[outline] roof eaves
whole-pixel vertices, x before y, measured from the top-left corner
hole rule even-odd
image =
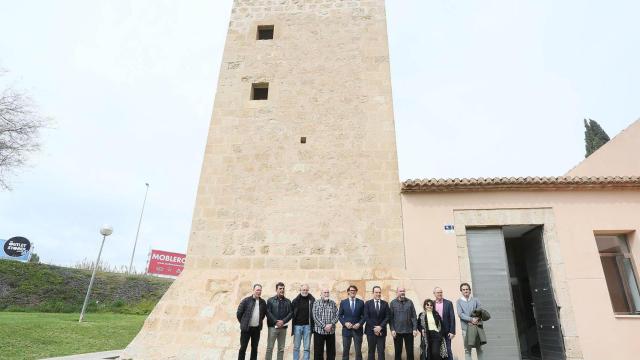
[[[404,181],[402,187],[402,193],[417,192],[451,192],[480,191],[538,191],[561,190],[582,190],[605,189],[640,189],[640,176],[592,177],[572,177],[562,176],[560,177],[513,177],[491,178],[465,178],[443,179],[415,179]]]

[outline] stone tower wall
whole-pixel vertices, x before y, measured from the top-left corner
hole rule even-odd
[[[289,297],[295,296],[299,284],[308,283],[316,296],[320,287],[331,287],[334,301],[344,297],[349,283],[359,285],[361,296],[375,284],[382,285],[388,301],[394,287],[405,282],[405,262],[385,14],[384,0],[235,0],[233,6],[198,191],[185,270],[150,315],[140,333],[128,347],[125,356],[138,359],[172,358],[219,359],[237,357],[239,333],[235,310],[239,301],[250,293],[252,283],[264,284],[264,298],[272,296],[276,281],[286,282]],[[253,83],[269,83],[268,100],[250,100]],[[257,26],[274,25],[274,40],[257,40]],[[266,342],[266,328],[261,343],[262,350]]]

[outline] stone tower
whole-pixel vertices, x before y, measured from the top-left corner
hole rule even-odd
[[[296,295],[300,283],[308,283],[316,296],[321,286],[331,288],[333,300],[344,298],[348,284],[356,284],[360,289],[359,296],[369,299],[372,285],[382,285],[384,297],[389,300],[391,289],[406,282],[399,181],[397,163],[384,0],[234,0],[198,191],[185,269],[147,319],[142,330],[128,347],[123,357],[138,359],[236,359],[240,332],[234,313],[240,300],[251,293],[251,284],[261,282],[265,299],[274,295],[276,281],[286,282],[288,298]],[[266,325],[260,346],[263,355],[266,342]],[[291,356],[288,337],[287,358]]]

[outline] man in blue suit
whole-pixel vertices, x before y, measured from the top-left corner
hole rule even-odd
[[[364,313],[366,322],[365,333],[367,337],[368,349],[368,360],[375,360],[375,354],[377,349],[378,360],[385,360],[385,346],[387,330],[387,326],[389,319],[390,308],[387,302],[381,299],[381,288],[378,286],[373,286],[373,298],[365,303]]]
[[[348,360],[352,339],[355,347],[356,360],[362,360],[362,354],[361,349],[363,334],[363,327],[365,322],[364,313],[364,301],[355,297],[358,290],[355,285],[350,285],[347,291],[348,295],[347,299],[342,300],[339,307],[338,318],[343,327],[342,331],[343,345],[343,360]]]
[[[453,359],[451,347],[451,341],[455,335],[455,317],[453,303],[443,297],[443,290],[439,287],[435,287],[433,291],[435,298],[435,309],[439,314],[442,320],[442,333],[445,339],[448,356],[448,359]]]

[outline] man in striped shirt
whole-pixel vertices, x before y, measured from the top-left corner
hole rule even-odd
[[[323,289],[319,300],[315,301],[312,310],[314,322],[314,360],[324,360],[325,343],[326,345],[327,360],[334,360],[336,356],[335,334],[336,324],[338,321],[338,309],[335,302],[329,298],[330,293],[328,289]]]

